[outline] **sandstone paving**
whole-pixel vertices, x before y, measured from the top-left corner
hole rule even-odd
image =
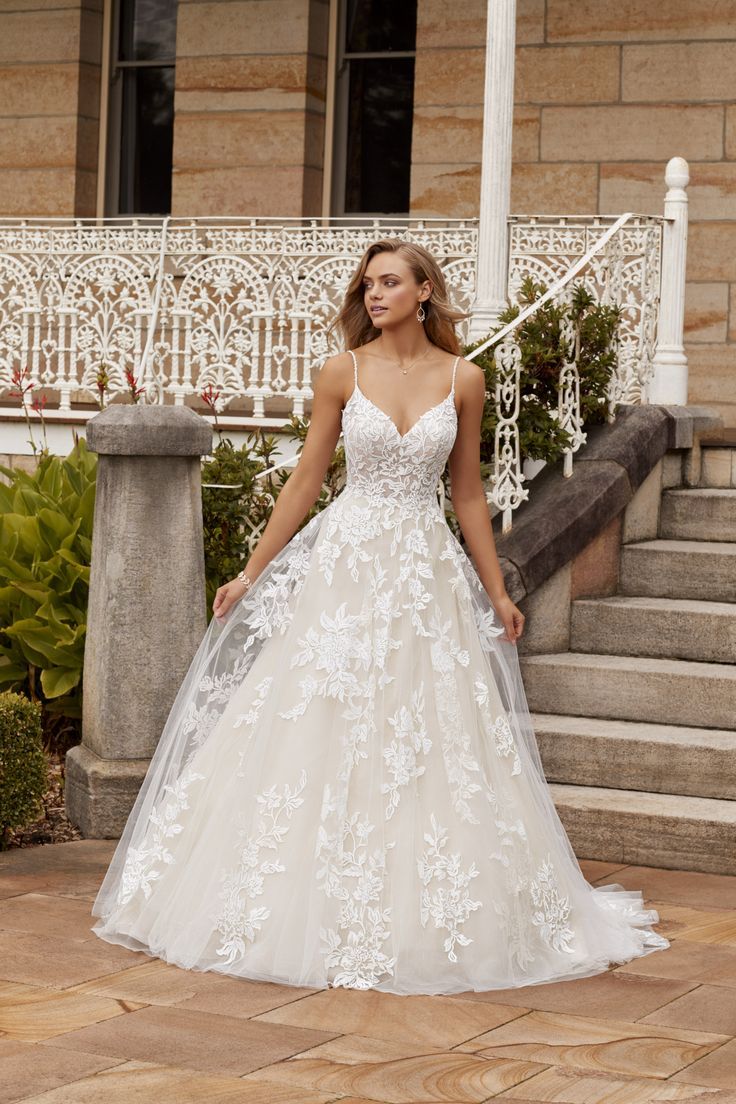
[[[616,879],[615,876],[618,871],[626,869],[625,864],[598,860],[584,859],[579,861],[581,869],[586,879],[592,883],[599,881],[606,884],[615,883]]]
[[[458,1104],[484,1101],[540,1072],[545,1067],[533,1062],[478,1057],[468,1054],[446,1052],[432,1053],[421,1052],[403,1058],[363,1062],[344,1062],[330,1057],[310,1058],[302,1055],[257,1072],[254,1077],[260,1079],[267,1078],[278,1084],[288,1084],[334,1092],[359,1094],[375,1100],[387,1101],[398,1104],[429,1100]]]
[[[628,889],[643,889],[648,900],[665,901],[701,909],[711,907],[736,911],[736,876],[673,870],[642,866],[630,866],[616,874],[615,881]],[[596,884],[605,884],[606,879],[598,880]]]
[[[563,982],[552,982],[537,986],[497,991],[486,994],[460,994],[463,999],[493,1000],[552,1012],[557,1011],[608,1019],[637,1019],[690,991],[697,982],[655,977],[642,977],[622,974],[619,970],[610,969],[605,973]]]
[[[44,987],[5,982],[0,982],[0,1030],[4,1039],[33,1043],[64,1034],[72,1030],[116,1017],[142,1006],[133,1002],[104,998],[90,994],[76,994],[67,990],[50,990]]]
[[[11,897],[25,892],[54,893],[58,895],[94,897],[106,871],[115,849],[116,840],[82,840],[66,843],[23,848],[0,854],[0,898]]]
[[[552,1101],[562,1104],[653,1104],[666,1101],[687,1101],[692,1104],[734,1104],[735,1095],[715,1088],[675,1084],[671,1081],[657,1082],[640,1078],[621,1078],[602,1073],[581,1073],[577,1071],[551,1067],[516,1087],[501,1094],[496,1099],[502,1101],[513,1101],[517,1104],[535,1104]]]
[[[731,988],[734,1001],[736,1005],[736,947],[713,944],[703,944],[692,941],[674,941],[666,953],[646,956],[618,968],[617,975],[653,976],[659,978],[670,978],[685,981],[716,983]]]
[[[689,1066],[678,1072],[674,1080],[698,1085],[727,1088],[732,1090],[736,1096],[736,1040],[732,1039],[722,1047]]]
[[[118,1057],[165,1063],[201,1071],[239,1076],[269,1063],[280,1061],[337,1033],[289,1025],[275,1026],[256,1021],[177,1008],[150,1005],[128,1012],[122,1020],[100,1022],[44,1041],[38,1045],[68,1050],[112,1054]]]
[[[91,1077],[82,1077],[67,1084],[39,1094],[23,1097],[23,1104],[102,1104],[147,1104],[154,1101],[158,1104],[271,1104],[326,1104],[335,1099],[334,1095],[293,1089],[288,1086],[275,1086],[267,1082],[248,1082],[236,1077],[210,1076],[168,1066],[130,1061],[122,1063]]]
[[[697,909],[687,906],[654,900],[648,904],[660,914],[657,930],[668,938],[707,944],[716,943],[726,946],[736,946],[736,912],[723,909]]]
[[[338,988],[321,991],[300,1001],[274,1010],[257,1017],[258,1022],[291,1024],[347,1033],[361,1033],[381,1038],[409,1040],[450,1047],[521,1015],[528,1009],[508,1006],[501,1002],[480,1002],[441,995],[412,995],[399,997],[373,990],[365,991]]]
[[[69,992],[87,993],[156,1005],[178,1005],[188,1009],[238,1016],[249,1017],[292,1002],[318,990],[237,978],[204,971],[187,971],[157,959],[147,958],[141,964],[70,987]]]
[[[647,1104],[650,1100],[736,1104],[736,878],[591,861],[581,863],[586,877],[595,884],[618,884],[643,891],[647,905],[660,911],[660,931],[672,940],[672,947],[588,978],[501,991],[401,997],[377,991],[299,988],[182,969],[149,956],[97,940],[89,910],[116,842],[87,840],[11,851],[0,855],[0,1104],[185,1104],[205,1100],[210,1104],[473,1104],[497,1099],[564,1104]]]
[[[25,983],[63,987],[119,970],[126,960],[134,962],[144,956],[136,953],[136,957],[130,960],[131,951],[108,944],[103,947],[103,942],[95,937],[95,943],[66,939],[41,937],[30,934],[0,930],[0,979]]]
[[[12,931],[52,938],[65,938],[87,942],[94,946],[100,941],[90,928],[95,919],[90,916],[90,902],[83,898],[71,898],[43,893],[27,893],[0,900],[0,931]]]
[[[728,1035],[639,1024],[633,1022],[601,1021],[565,1014],[532,1011],[522,1019],[496,1028],[458,1048],[488,1057],[502,1057],[547,1064],[633,1075],[643,1069],[650,1078],[667,1078],[729,1042]]]
[[[642,1019],[638,1022],[686,1028],[696,1025],[701,1030],[707,1031],[724,1032],[731,1036],[736,1036],[736,995],[731,987],[704,984],[698,986],[682,997],[678,998]],[[736,1083],[734,1089],[736,1095]]]

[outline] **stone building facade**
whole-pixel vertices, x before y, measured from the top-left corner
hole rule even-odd
[[[512,212],[523,213],[662,213],[664,164],[675,154],[688,159],[691,172],[686,331],[691,401],[717,406],[736,427],[736,0],[667,0],[518,0]],[[354,0],[139,0],[128,7],[150,30],[168,7],[171,58],[149,51],[148,66],[164,61],[172,89],[169,209],[175,215],[256,215],[291,216],[360,213],[341,202],[355,137],[339,91],[345,68],[346,20],[380,28],[391,6]],[[125,214],[112,178],[119,172],[121,131],[114,81],[119,78],[121,0],[0,0],[0,216],[85,216]],[[414,59],[404,163],[386,171],[406,178],[405,213],[414,216],[476,216],[479,202],[486,12],[485,0],[448,6],[439,0],[417,0],[415,29],[394,54]],[[128,145],[126,156],[160,167],[169,164],[155,140],[143,157]],[[363,180],[376,179],[363,149]],[[400,136],[403,123],[378,113]],[[140,95],[132,110],[146,113]],[[130,173],[146,172],[136,160]]]

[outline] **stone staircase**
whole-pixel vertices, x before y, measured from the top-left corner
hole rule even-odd
[[[570,652],[522,656],[523,675],[542,758],[558,810],[578,856],[691,870],[736,874],[736,477],[726,486],[708,486],[708,465],[704,461],[701,487],[671,487],[661,493],[657,538],[622,544],[618,593],[608,598],[579,598],[571,603]],[[721,464],[736,474],[736,449],[719,449]]]

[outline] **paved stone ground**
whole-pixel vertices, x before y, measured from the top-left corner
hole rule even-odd
[[[641,888],[662,919],[659,929],[673,941],[672,948],[591,978],[500,992],[400,997],[373,991],[301,989],[181,969],[101,941],[91,931],[90,907],[114,849],[114,841],[85,840],[0,853],[0,1104],[146,1104],[326,1104],[335,1100],[347,1104],[462,1104],[492,1100],[573,1104],[646,1104],[651,1101],[736,1102],[736,878],[591,862],[582,864],[589,881]]]

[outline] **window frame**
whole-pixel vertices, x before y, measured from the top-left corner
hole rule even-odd
[[[105,113],[104,118],[105,133],[104,150],[104,183],[98,190],[98,197],[102,198],[104,216],[123,218],[147,217],[148,212],[120,212],[120,182],[122,163],[123,101],[124,73],[126,69],[165,68],[176,69],[176,56],[153,59],[119,60],[121,9],[126,0],[106,0],[110,15]]]
[[[408,57],[416,60],[416,45],[414,50],[357,51],[349,52],[344,49],[347,14],[347,0],[337,0],[337,37],[334,62],[334,123],[332,157],[331,196],[331,216],[359,220],[364,219],[405,220],[410,218],[410,211],[392,212],[345,212],[345,192],[347,165],[347,132],[350,82],[350,61]],[[412,96],[412,125],[413,121],[413,100]]]

